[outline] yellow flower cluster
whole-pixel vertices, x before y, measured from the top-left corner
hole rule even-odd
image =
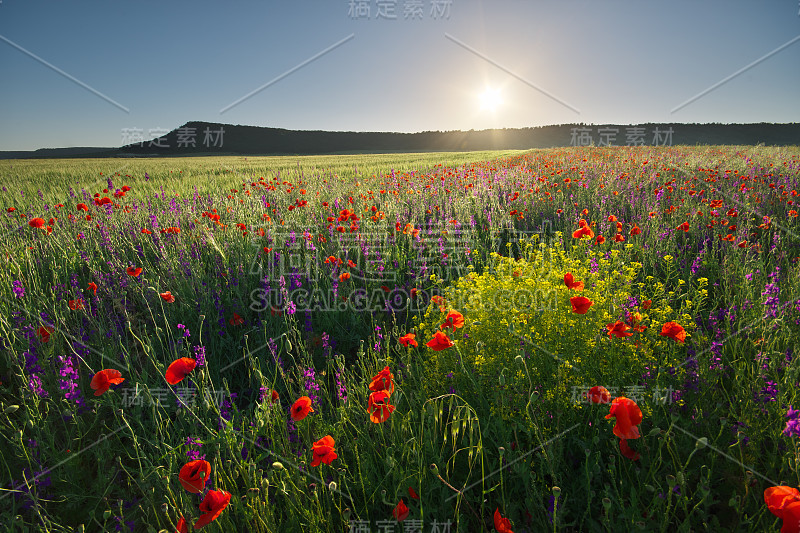
[[[489,394],[498,414],[515,417],[525,407],[533,391],[537,392],[544,401],[569,405],[573,387],[602,384],[621,386],[637,385],[645,369],[683,362],[676,355],[674,362],[654,353],[653,344],[668,340],[659,336],[660,327],[674,311],[663,301],[663,284],[656,284],[656,292],[660,292],[662,305],[654,302],[649,309],[631,308],[633,291],[642,286],[633,282],[643,265],[636,263],[625,263],[616,249],[607,255],[589,250],[564,251],[564,247],[528,244],[523,258],[516,260],[495,254],[488,268],[481,274],[473,272],[461,278],[445,291],[445,301],[430,305],[423,316],[416,318],[421,338],[430,338],[440,326],[449,310],[455,309],[464,315],[464,328],[452,332],[455,349],[425,352],[426,393],[445,394],[451,386],[460,394]],[[627,338],[609,337],[607,325],[619,321],[640,328]],[[571,300],[582,297],[592,302],[583,315],[576,311]],[[569,273],[576,284],[582,282],[583,286],[568,287],[564,276]],[[658,332],[649,328],[656,319],[660,322]]]

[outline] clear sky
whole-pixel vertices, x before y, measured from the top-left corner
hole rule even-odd
[[[24,150],[51,147],[122,145],[124,129],[139,129],[147,139],[151,130],[170,130],[192,120],[313,130],[358,131],[415,131],[524,127],[575,122],[633,124],[649,122],[800,122],[800,2],[794,0],[231,0],[1,0],[0,5],[0,150]]]

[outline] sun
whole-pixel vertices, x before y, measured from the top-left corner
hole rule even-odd
[[[503,102],[499,89],[488,88],[479,96],[480,104],[480,109],[494,112]]]

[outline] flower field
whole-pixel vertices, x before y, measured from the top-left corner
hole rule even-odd
[[[3,268],[0,272],[0,502],[0,522],[13,531],[322,531],[327,532],[800,531],[800,221],[800,148],[644,146],[495,152],[289,157],[225,157],[0,161]]]

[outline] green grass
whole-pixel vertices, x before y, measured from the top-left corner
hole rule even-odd
[[[4,269],[0,273],[1,520],[13,531],[174,531],[180,515],[195,523],[203,496],[184,491],[177,475],[194,450],[212,465],[206,488],[230,492],[231,503],[207,529],[225,531],[347,531],[393,523],[396,532],[416,522],[422,531],[492,531],[495,509],[513,522],[513,531],[778,531],[781,522],[764,505],[764,489],[774,485],[798,486],[798,438],[784,434],[787,408],[797,405],[800,282],[796,193],[800,188],[800,149],[764,147],[638,147],[493,152],[323,156],[0,161]],[[639,438],[628,443],[642,457],[634,462],[621,454],[607,405],[582,402],[580,392],[598,384],[636,399],[644,415]],[[395,378],[391,416],[373,424],[367,411],[371,379],[387,365]],[[447,333],[456,346],[437,352],[425,346],[451,309],[464,314],[465,327]],[[174,387],[164,379],[168,364],[181,357],[196,358],[201,346],[207,362]],[[565,272],[586,283],[583,294],[595,302],[585,316],[571,312]],[[118,369],[126,381],[96,398],[89,383],[100,369]],[[625,338],[609,338],[606,324],[630,319],[638,311],[645,329]],[[311,468],[312,444],[331,435],[338,458]],[[312,395],[314,412],[294,424],[287,413],[295,399]],[[667,321],[679,322],[690,335],[683,345],[658,333]],[[573,239],[581,218],[606,242]],[[402,498],[410,513],[400,525],[391,514]],[[279,402],[260,401],[261,390],[277,390]],[[413,332],[419,347],[402,346],[399,338]],[[40,216],[53,233],[27,225]],[[430,300],[436,294],[448,299],[443,311]],[[86,309],[73,311],[67,302],[82,298]],[[37,331],[42,325],[53,328],[47,343]],[[114,203],[94,206],[96,192]],[[172,304],[158,296],[167,290],[177,298]],[[139,277],[127,275],[128,266],[143,268]]]

